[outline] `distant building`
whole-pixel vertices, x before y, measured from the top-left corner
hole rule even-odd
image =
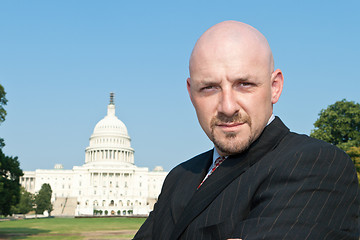
[[[32,193],[38,192],[44,183],[50,184],[53,192],[52,198],[54,211],[53,209],[52,215],[74,215],[78,216],[85,215],[148,215],[157,199],[167,172],[164,172],[162,167],[157,167],[152,171],[145,167],[138,167],[134,165],[134,149],[131,147],[130,140],[125,124],[116,117],[115,112],[115,107],[113,99],[113,94],[111,94],[106,116],[102,120],[97,123],[91,136],[89,145],[86,149],[85,154],[85,164],[81,166],[74,166],[72,170],[64,170],[62,164],[56,164],[54,169],[50,170],[46,170],[38,169],[34,171],[24,171],[24,175],[20,181],[21,185],[28,191]]]

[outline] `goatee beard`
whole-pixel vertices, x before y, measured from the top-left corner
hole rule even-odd
[[[221,113],[220,113],[211,120],[211,139],[217,149],[226,155],[231,155],[235,154],[240,153],[246,150],[254,140],[251,131],[251,118],[247,115],[241,115],[237,113],[230,117],[228,117]],[[225,133],[225,140],[222,140],[215,137],[215,127],[220,124],[230,124],[228,123],[235,124],[239,123],[244,124],[248,124],[250,128],[250,134],[247,139],[243,139],[240,141],[236,139],[238,133],[233,133],[231,132]]]

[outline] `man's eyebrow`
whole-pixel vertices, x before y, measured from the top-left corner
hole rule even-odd
[[[203,79],[199,81],[199,85],[215,85],[221,83],[221,81],[214,80],[210,79]]]
[[[206,85],[217,84],[221,82],[222,81],[208,80],[203,80],[205,81],[201,81],[200,84]]]
[[[198,81],[197,85],[216,85],[221,83],[222,81],[223,80],[207,79],[202,79]],[[247,82],[252,81],[252,79],[250,75],[242,75],[244,76],[235,77],[231,80],[229,81],[234,82]]]

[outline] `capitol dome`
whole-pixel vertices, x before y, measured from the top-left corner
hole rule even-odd
[[[127,128],[123,122],[116,117],[115,112],[114,95],[112,92],[110,95],[110,102],[107,108],[107,115],[101,120],[97,123],[91,136],[90,139],[89,147],[86,148],[86,152],[85,163],[98,162],[116,162],[129,163],[134,164],[134,151],[131,147],[131,140],[128,134]]]
[[[96,124],[95,129],[94,127],[93,135],[116,134],[119,135],[129,136],[128,135],[127,129],[124,123],[115,116],[115,105],[110,103],[108,106],[108,111],[106,116]]]

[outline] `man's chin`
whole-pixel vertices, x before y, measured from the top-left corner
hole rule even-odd
[[[243,139],[242,141],[235,138],[231,139],[226,139],[226,141],[219,140],[215,138],[213,141],[214,144],[220,155],[232,155],[240,153],[244,151],[249,147],[251,143],[250,139],[246,140]]]

